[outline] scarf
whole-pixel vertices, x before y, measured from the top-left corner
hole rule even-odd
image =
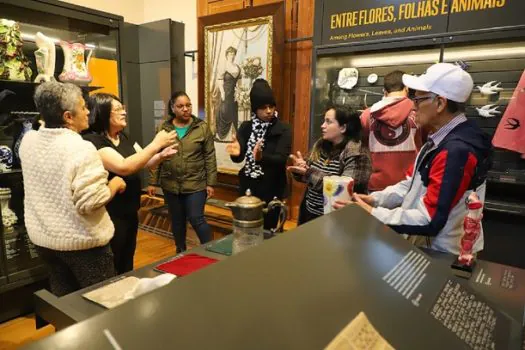
[[[253,155],[253,151],[258,141],[261,140],[261,150],[264,149],[264,138],[268,129],[272,122],[265,122],[256,117],[256,115],[252,113],[252,131],[247,143],[246,160],[244,171],[245,175],[253,179],[257,179],[264,175],[261,165],[257,163]],[[277,115],[276,114],[272,121],[276,119]]]

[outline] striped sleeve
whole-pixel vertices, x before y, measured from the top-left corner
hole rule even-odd
[[[326,176],[334,175],[338,174],[339,170],[339,160],[331,160],[328,164],[324,164],[324,157],[319,160],[312,163],[306,173],[307,182],[310,188],[316,191],[322,192],[323,188],[323,178]]]
[[[469,187],[477,165],[477,159],[473,153],[463,147],[452,144],[439,152],[433,160],[431,166],[426,193],[415,208],[411,209],[395,208],[397,209],[374,208],[371,213],[384,223],[389,225],[395,230],[400,233],[434,236],[445,226],[451,210],[457,204]]]

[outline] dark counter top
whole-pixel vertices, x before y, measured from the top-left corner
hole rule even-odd
[[[153,269],[158,265],[164,262],[174,259],[176,257],[169,257],[143,267],[115,277],[67,295],[58,298],[47,290],[41,290],[35,293],[35,312],[38,328],[51,323],[57,330],[63,329],[72,325],[90,318],[106,311],[106,308],[82,297],[82,295],[88,292],[130,276],[141,278],[149,278],[157,276],[162,273]],[[195,253],[220,260],[227,258],[227,256],[207,251],[204,246],[201,246],[176,256],[179,257],[188,253]]]
[[[167,348],[220,349],[322,349],[362,310],[377,330],[397,349],[461,349],[470,347],[439,321],[440,307],[444,310],[447,295],[456,295],[446,310],[451,314],[456,310],[463,310],[473,302],[486,313],[475,319],[485,322],[490,316],[494,321],[494,328],[489,335],[498,349],[521,349],[522,335],[523,296],[503,307],[502,313],[496,305],[498,299],[475,288],[472,282],[455,277],[450,270],[449,257],[431,258],[359,208],[349,206],[268,241],[259,246],[214,264],[150,293],[74,325],[50,337],[29,345],[26,349],[115,349],[109,339],[113,338],[122,349],[162,349]],[[517,269],[516,279],[522,277],[522,271]]]

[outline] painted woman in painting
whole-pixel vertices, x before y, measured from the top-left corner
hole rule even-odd
[[[217,141],[229,141],[224,139],[228,136],[233,123],[234,131],[236,132],[238,128],[238,104],[235,100],[235,88],[239,79],[241,78],[241,68],[234,62],[237,52],[235,48],[230,46],[225,51],[226,60],[223,72],[219,76],[217,84],[219,89],[221,98],[220,102],[220,106],[218,110],[216,124]]]

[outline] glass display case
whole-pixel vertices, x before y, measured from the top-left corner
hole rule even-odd
[[[20,143],[26,131],[39,128],[39,116],[33,101],[34,90],[42,82],[52,80],[72,83],[81,87],[85,98],[94,91],[105,91],[121,97],[121,81],[119,49],[120,28],[124,25],[122,17],[104,13],[52,0],[24,0],[18,1],[0,0],[0,213],[0,299],[16,300],[18,289],[23,288],[27,293],[18,293],[25,298],[15,307],[18,311],[31,308],[32,296],[27,287],[36,283],[39,290],[47,277],[47,272],[27,234],[24,223],[24,197],[22,172],[18,154]],[[0,310],[0,323],[7,318],[18,316],[3,306]],[[13,297],[6,297],[10,292]]]
[[[346,54],[319,56],[316,65],[313,96],[314,96],[313,111],[311,125],[310,146],[321,136],[321,126],[325,109],[329,104],[345,105],[357,110],[362,111],[380,100],[383,96],[383,77],[390,72],[396,70],[401,70],[410,74],[422,74],[429,65],[440,60],[440,47],[420,47],[416,49],[402,50],[389,50],[362,52],[354,52]],[[353,77],[345,77],[345,72],[353,75]]]
[[[443,54],[443,62],[456,62],[460,60],[465,64],[467,70],[473,78],[475,87],[467,104],[466,113],[467,117],[473,120],[488,134],[493,137],[502,117],[505,113],[521,78],[525,71],[525,40],[508,39],[472,44],[464,44],[446,45]],[[519,154],[501,149],[495,149],[494,160],[489,179],[493,185],[490,192],[495,201],[504,197],[513,198],[518,201],[523,200],[514,186],[525,185],[525,160],[521,159]],[[482,93],[482,88],[491,82],[499,90],[492,94]],[[525,205],[516,208],[516,210],[522,209],[525,216]],[[498,184],[512,185],[502,187]]]
[[[460,35],[443,38],[425,39],[425,44],[405,42],[373,43],[356,46],[339,47],[330,52],[331,48],[319,48],[312,77],[314,86],[312,103],[310,146],[320,137],[323,112],[329,104],[340,104],[349,106],[357,110],[364,110],[383,97],[383,78],[385,74],[398,69],[410,74],[422,74],[432,63],[445,62],[458,64],[470,73],[474,81],[474,90],[466,105],[466,117],[475,122],[492,138],[515,92],[524,87],[518,84],[525,73],[525,31],[515,31]],[[525,260],[519,248],[525,241],[522,228],[525,223],[525,201],[522,195],[525,188],[525,160],[517,153],[495,147],[491,169],[488,173],[484,220],[485,249],[481,254],[484,259],[525,268]],[[498,87],[494,93],[481,92],[488,83]]]
[[[3,171],[0,175],[0,212],[2,225],[4,260],[4,269],[10,283],[25,279],[32,273],[35,268],[38,269],[42,264],[35,249],[28,236],[24,225],[23,194],[23,183],[20,169],[14,169],[9,171]]]
[[[50,4],[45,6],[36,1],[25,1],[13,6],[10,1],[3,5],[0,17],[0,90],[9,89],[16,93],[20,102],[16,107],[34,108],[31,101],[35,83],[51,79],[74,83],[81,86],[87,93],[94,90],[105,91],[120,96],[120,70],[118,49],[120,21],[86,14],[82,19],[82,13],[77,13],[69,9]],[[26,8],[32,4],[40,10]],[[44,12],[45,9],[56,12]],[[20,84],[12,84],[13,80]]]

